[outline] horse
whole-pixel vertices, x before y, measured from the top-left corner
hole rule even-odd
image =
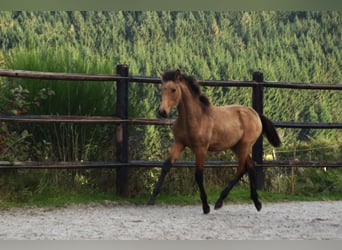
[[[250,184],[250,195],[258,212],[262,207],[256,189],[256,179],[255,164],[249,154],[251,149],[261,134],[265,135],[270,143],[275,147],[280,146],[281,141],[273,124],[268,118],[249,107],[241,105],[214,106],[208,98],[202,94],[200,86],[195,77],[182,74],[179,69],[160,73],[162,83],[161,88],[162,101],[157,112],[161,118],[167,118],[175,106],[178,111],[178,115],[172,127],[172,131],[174,136],[174,141],[169,156],[163,164],[161,172],[147,204],[151,205],[155,204],[156,197],[160,193],[161,187],[165,177],[184,149],[189,146],[195,156],[196,169],[195,172],[195,179],[200,192],[200,198],[202,202],[203,213],[208,214],[210,210],[203,182],[203,173],[207,151],[220,151],[231,149],[238,159],[238,164],[236,174],[221,193],[215,204],[214,210],[220,209],[225,198],[247,171]]]

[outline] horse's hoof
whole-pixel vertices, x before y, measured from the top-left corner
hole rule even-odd
[[[155,200],[151,198],[147,203],[147,205],[154,205],[155,204]]]
[[[214,209],[217,210],[221,208],[222,208],[223,204],[223,201],[219,200],[218,200],[215,205]]]
[[[256,202],[255,204],[255,208],[256,206],[257,211],[260,211],[262,207],[262,204],[260,202]]]
[[[210,206],[208,205],[203,205],[203,213],[205,214],[209,214],[210,212]]]

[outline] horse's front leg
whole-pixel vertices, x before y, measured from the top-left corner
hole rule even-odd
[[[157,196],[160,192],[165,177],[170,170],[170,169],[173,164],[179,157],[179,156],[184,149],[184,145],[183,144],[176,141],[172,146],[169,158],[165,161],[162,168],[161,173],[156,184],[149,200],[147,204],[149,205],[153,205],[155,202]]]
[[[199,188],[201,201],[202,201],[202,206],[204,214],[208,214],[210,211],[210,206],[208,205],[206,192],[205,191],[203,181],[203,174],[205,159],[207,151],[203,149],[196,152],[195,151],[196,157],[196,164],[195,179]]]

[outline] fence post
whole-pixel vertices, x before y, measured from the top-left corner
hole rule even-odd
[[[257,85],[253,87],[252,98],[252,105],[255,110],[260,114],[263,114],[263,85],[261,84],[257,84]],[[263,136],[261,135],[256,142],[252,149],[252,157],[254,161],[258,164],[262,164],[263,162]],[[264,174],[263,169],[261,166],[257,166],[256,169],[256,188],[260,190],[264,188]],[[253,81],[260,83],[264,82],[263,72],[254,72],[253,75]]]
[[[116,158],[118,162],[124,163],[128,163],[128,129],[127,122],[123,122],[118,124],[116,130]],[[128,80],[124,79],[116,82],[117,89],[116,112],[116,116],[122,119],[128,119]],[[116,188],[118,195],[127,196],[128,194],[128,167],[117,167]],[[116,73],[123,77],[128,77],[128,65],[122,64],[124,65],[116,65]]]

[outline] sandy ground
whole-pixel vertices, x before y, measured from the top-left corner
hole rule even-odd
[[[258,213],[252,204],[235,205],[225,204],[221,210],[213,210],[207,215],[202,214],[201,205],[189,206],[157,205],[149,206],[126,204],[118,204],[114,202],[102,204],[72,205],[60,208],[34,207],[0,209],[0,239],[64,239],[110,239],[114,240],[163,239],[198,239],[202,240],[213,239],[237,239],[241,240],[250,239],[342,239],[342,201],[324,201],[320,202],[291,202],[287,203],[263,204],[263,209]]]

